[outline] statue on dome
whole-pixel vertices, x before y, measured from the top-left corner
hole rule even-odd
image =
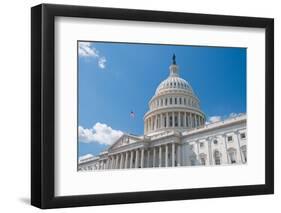
[[[173,64],[176,65],[176,57],[174,53],[172,58],[173,60]]]

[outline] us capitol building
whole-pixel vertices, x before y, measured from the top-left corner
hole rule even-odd
[[[168,167],[210,165],[243,164],[247,162],[247,147],[246,118],[245,114],[229,118],[225,120],[212,123],[206,124],[206,115],[200,110],[199,100],[189,83],[179,76],[179,67],[176,63],[175,54],[172,63],[169,68],[170,73],[167,79],[161,82],[154,95],[149,102],[149,110],[144,116],[144,135],[140,136],[129,134],[124,134],[103,152],[96,156],[78,161],[78,171],[93,170],[118,169],[148,168],[155,167]]]

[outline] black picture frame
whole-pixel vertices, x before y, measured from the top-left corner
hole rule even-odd
[[[155,11],[94,7],[42,4],[31,8],[31,204],[37,207],[45,209],[50,208],[85,206],[130,203],[150,202],[188,199],[209,198],[270,194],[274,194],[274,19],[268,18],[245,17],[217,15]],[[264,28],[266,33],[265,64],[266,105],[265,152],[265,184],[257,185],[236,186],[207,188],[188,189],[153,191],[122,193],[65,196],[57,197],[54,195],[55,183],[54,158],[55,142],[54,138],[55,128],[55,107],[54,62],[55,58],[54,29],[55,17],[59,16],[68,17],[92,18],[154,22],[191,24]]]

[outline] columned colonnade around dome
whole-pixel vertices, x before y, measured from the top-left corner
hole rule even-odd
[[[202,115],[188,111],[174,111],[172,112],[166,112],[160,113],[162,112],[156,112],[150,115],[145,119],[144,126],[144,133],[147,134],[154,131],[163,129],[168,128],[186,128],[184,129],[196,128],[204,125],[205,121],[204,117]]]

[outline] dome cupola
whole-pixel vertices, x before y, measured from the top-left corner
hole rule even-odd
[[[149,103],[149,111],[145,114],[144,119],[145,120],[144,131],[145,134],[151,134],[167,130],[174,130],[183,131],[189,129],[196,128],[204,125],[205,121],[205,116],[201,110],[200,111],[199,100],[194,93],[192,88],[188,82],[179,76],[179,67],[176,63],[176,57],[173,53],[172,63],[169,67],[169,74],[168,78],[161,82],[157,88],[154,95],[151,99]]]

